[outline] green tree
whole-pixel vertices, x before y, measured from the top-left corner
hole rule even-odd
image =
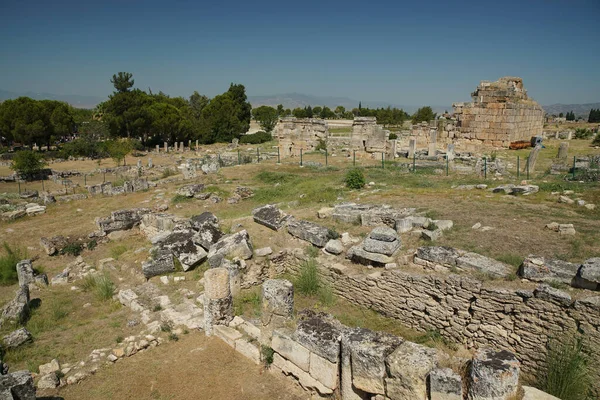
[[[229,89],[227,93],[230,97],[233,103],[236,117],[240,126],[238,130],[237,134],[245,133],[249,130],[251,117],[251,104],[247,100],[247,98],[244,85],[240,84],[235,84],[231,83]]]
[[[133,147],[131,140],[109,140],[104,142],[103,143],[104,149],[109,156],[114,160],[118,167],[128,154],[132,151]]]
[[[28,180],[32,179],[46,166],[46,162],[42,158],[41,154],[30,150],[25,150],[16,152],[11,163],[11,169],[13,170],[24,179]]]
[[[412,122],[414,124],[416,124],[420,122],[427,122],[435,119],[436,115],[430,106],[426,106],[418,109],[416,113],[413,115]]]
[[[277,107],[277,114],[280,118],[281,117],[285,116],[285,112],[284,108],[282,104],[279,104]]]
[[[239,138],[241,134],[246,132],[249,125],[239,120],[238,115],[238,110],[237,105],[232,98],[229,92],[214,97],[204,109],[202,114],[205,121],[207,130],[203,137],[203,143],[225,142],[229,142],[234,138]]]
[[[259,123],[262,129],[267,133],[271,133],[276,125],[278,120],[278,113],[277,109],[269,106],[263,105],[253,110],[254,117]]]
[[[118,72],[118,74],[114,75],[110,81],[113,85],[115,89],[118,93],[122,93],[129,92],[132,87],[133,87],[134,83],[133,75],[128,72]]]
[[[316,106],[312,109],[313,115],[318,116],[320,116],[321,113],[323,108],[320,106]]]
[[[341,106],[337,106],[334,111],[337,117],[338,118],[342,118],[346,112],[345,107]]]
[[[305,117],[308,118],[313,118],[313,111],[310,105],[309,104],[306,108],[305,106]]]
[[[324,105],[320,113],[320,117],[324,119],[328,119],[333,118],[335,117],[335,113],[328,107]]]

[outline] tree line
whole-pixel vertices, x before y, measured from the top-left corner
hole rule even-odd
[[[600,121],[600,109],[591,109],[589,114],[588,121],[590,123],[599,123]]]

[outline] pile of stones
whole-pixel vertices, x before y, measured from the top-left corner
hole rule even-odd
[[[600,290],[600,258],[598,257],[588,259],[581,264],[567,262],[562,260],[550,259],[533,255],[529,255],[523,262],[519,268],[518,275],[525,279],[536,282],[552,283],[559,282],[574,287],[597,291]]]
[[[394,256],[401,247],[401,240],[396,231],[386,226],[374,228],[361,244],[351,247],[348,251],[346,257],[354,262],[378,266],[389,266],[394,263]]]

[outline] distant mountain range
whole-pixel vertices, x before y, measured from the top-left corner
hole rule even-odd
[[[280,103],[286,108],[294,109],[298,107],[315,106],[327,106],[333,109],[340,105],[349,110],[358,107],[359,100],[343,97],[316,96],[298,93],[288,93],[275,95],[259,96],[249,96],[248,99],[253,108],[263,105],[276,107]],[[38,100],[47,99],[63,101],[79,108],[93,108],[99,103],[107,99],[106,97],[74,95],[64,95],[45,93],[24,92],[20,93],[8,91],[0,89],[0,101],[25,96]],[[600,109],[600,103],[588,103],[586,104],[557,104],[542,106],[546,113],[558,115],[573,111],[575,115],[587,118],[591,109]],[[393,107],[400,108],[412,114],[421,106],[417,105],[404,105],[392,104],[388,102],[361,100],[362,106],[370,108]],[[440,114],[446,111],[452,111],[452,106],[432,105],[433,111]]]
[[[561,113],[565,114],[572,111],[578,117],[580,116],[586,119],[588,118],[591,109],[600,109],[600,103],[589,103],[585,104],[555,104],[546,106],[542,106],[547,114],[553,114],[558,116]]]

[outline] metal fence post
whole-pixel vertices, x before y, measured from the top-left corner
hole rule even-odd
[[[329,150],[325,149],[325,156],[326,166],[328,166],[328,151]]]
[[[279,165],[280,163],[280,148],[278,147],[277,149],[278,163]]]
[[[574,181],[575,177],[576,161],[576,156],[573,156],[573,161],[572,174],[572,178]]]
[[[257,163],[260,163],[260,156],[259,149],[257,146]]]
[[[42,191],[45,191],[44,182],[43,178],[41,181],[42,185]]]
[[[517,178],[521,177],[520,176],[520,156],[517,156]]]
[[[446,157],[446,176],[449,176],[449,158],[447,154]]]
[[[529,180],[529,157],[527,157],[526,172],[526,179]]]
[[[21,190],[20,181],[21,180],[17,179],[18,185],[18,190],[19,194],[21,194]]]
[[[487,179],[487,157],[484,157],[484,179]]]
[[[302,168],[303,164],[303,150],[301,147],[300,152],[300,165]]]
[[[355,168],[356,162],[356,150],[353,150],[353,165]]]
[[[413,173],[416,173],[416,153],[414,153],[413,156]]]
[[[382,169],[384,169],[384,152],[382,152],[381,155],[381,161]]]
[[[241,163],[240,155],[240,151],[238,148],[238,165],[242,164]]]
[[[103,183],[107,182],[105,180],[106,176],[106,172],[103,172]]]
[[[88,175],[84,174],[84,186],[87,186],[87,176]]]

